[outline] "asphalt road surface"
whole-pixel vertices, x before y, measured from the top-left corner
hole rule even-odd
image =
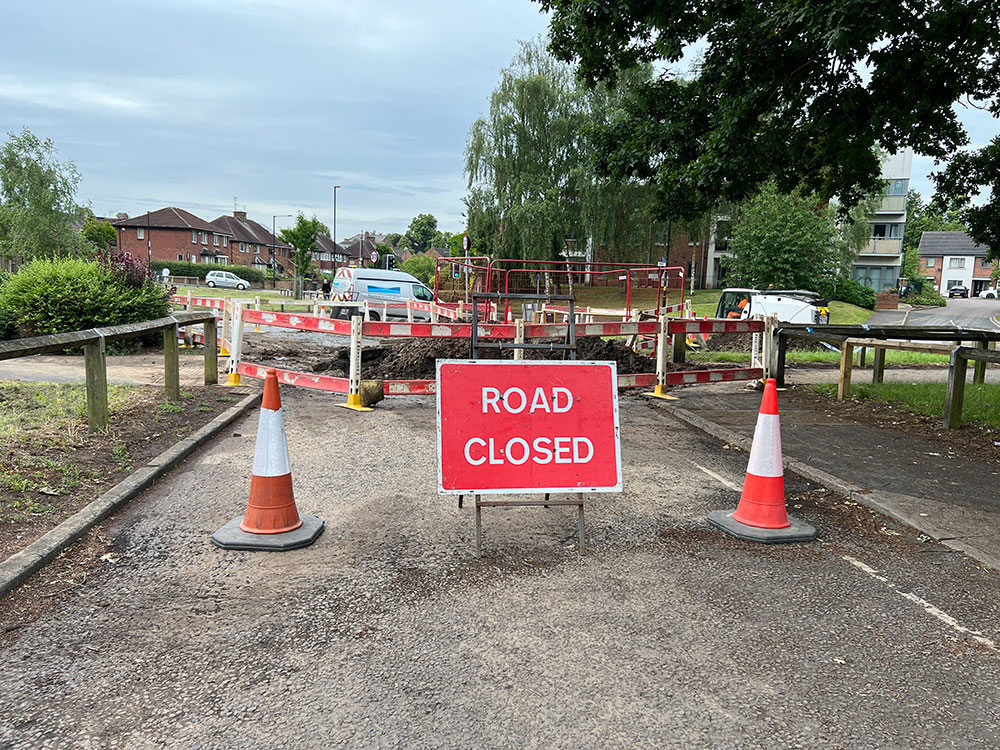
[[[279,747],[534,748],[967,748],[1000,746],[1000,591],[997,574],[868,511],[837,500],[796,501],[809,486],[789,477],[790,510],[819,528],[820,542],[772,548],[737,542],[706,526],[708,511],[735,506],[747,457],[673,420],[658,406],[625,396],[621,407],[625,493],[593,497],[587,509],[588,554],[575,550],[575,510],[567,508],[484,509],[485,557],[473,558],[473,509],[436,494],[434,405],[428,398],[390,400],[368,415],[335,408],[336,396],[284,389],[298,508],[326,519],[326,531],[311,548],[285,553],[226,552],[210,545],[210,535],[245,506],[257,418],[252,414],[137,500],[107,527],[116,550],[72,595],[14,634],[0,653],[0,747],[205,748]]]
[[[908,324],[917,326],[940,325],[947,325],[977,328],[988,330],[1000,330],[1000,325],[995,318],[1000,312],[1000,300],[973,298],[969,299],[955,298],[949,300],[945,308],[930,308],[910,311]]]

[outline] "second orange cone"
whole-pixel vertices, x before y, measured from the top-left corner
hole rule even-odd
[[[752,443],[743,491],[737,509],[733,511],[714,511],[708,515],[708,522],[725,532],[740,539],[765,543],[812,541],[817,535],[815,528],[786,515],[782,455],[776,381],[770,378],[766,383]]]
[[[227,549],[266,550],[287,550],[310,545],[323,530],[323,521],[315,516],[299,514],[294,500],[291,472],[276,369],[267,369],[248,502],[244,517],[233,519],[212,536],[214,544]]]

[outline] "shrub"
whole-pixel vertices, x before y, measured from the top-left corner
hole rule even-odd
[[[946,298],[936,292],[931,285],[926,285],[920,294],[908,295],[905,300],[909,304],[919,306],[946,306],[947,302]]]
[[[203,281],[209,271],[216,270],[227,270],[250,282],[261,283],[271,278],[270,272],[247,266],[235,265],[199,264],[182,261],[154,261],[149,265],[154,275],[161,273],[164,267],[168,268],[171,275],[196,277]],[[279,272],[276,277],[280,279],[283,275]]]
[[[875,291],[850,278],[843,278],[838,281],[833,297],[834,299],[868,309],[874,310],[876,305]]]
[[[162,286],[153,282],[144,266],[136,263],[128,256],[102,255],[101,260],[63,259],[39,259],[22,266],[20,270],[0,283],[0,325],[6,321],[11,333],[26,337],[131,323],[164,317],[169,314],[168,293]]]

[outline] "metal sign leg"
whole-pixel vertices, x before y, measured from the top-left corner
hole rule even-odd
[[[580,554],[583,554],[585,550],[585,529],[584,506],[584,499],[582,493],[579,497],[578,513],[577,517],[578,537],[578,550]]]
[[[482,542],[481,519],[481,507],[479,503],[480,496],[476,495],[476,557],[478,558],[482,556]]]

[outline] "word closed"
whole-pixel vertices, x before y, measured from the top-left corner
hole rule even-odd
[[[617,396],[617,374],[615,362],[495,361],[438,360],[437,367],[439,490],[443,493],[521,493],[622,491]]]

